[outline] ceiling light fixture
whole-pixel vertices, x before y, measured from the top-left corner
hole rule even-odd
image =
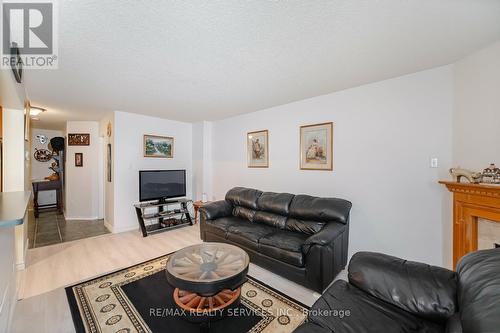
[[[30,116],[32,117],[36,117],[41,113],[46,111],[46,109],[39,107],[34,106],[30,106]]]

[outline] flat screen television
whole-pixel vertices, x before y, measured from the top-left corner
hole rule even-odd
[[[144,201],[159,200],[163,201],[166,199],[177,198],[186,196],[186,170],[141,170],[139,173],[139,193],[140,201]]]

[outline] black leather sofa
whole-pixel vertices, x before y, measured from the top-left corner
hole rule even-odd
[[[201,217],[200,227],[201,237],[204,241],[223,242],[236,245],[246,250],[252,261],[256,264],[316,291],[322,292],[346,265],[347,261],[350,202],[342,199],[332,198],[321,198],[304,195],[294,195],[286,193],[263,192],[255,189],[236,187],[227,192],[225,199],[208,204],[200,209]]]
[[[466,256],[459,262],[456,273],[446,269],[408,261],[382,254],[365,252],[354,254],[349,265],[349,282],[339,280],[334,283],[311,308],[307,323],[300,326],[294,333],[352,333],[375,332],[394,333],[398,332],[485,333],[500,333],[500,248],[475,252]]]

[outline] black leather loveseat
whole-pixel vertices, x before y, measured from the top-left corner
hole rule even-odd
[[[284,193],[261,192],[255,189],[236,187],[227,192],[225,199],[208,204],[201,209],[201,238],[205,241],[224,242],[234,244],[247,251],[252,262],[316,291],[322,292],[347,264],[349,217],[351,202],[342,199],[313,197],[306,195],[295,195]]]
[[[359,333],[370,332],[397,333],[401,332],[442,333],[500,333],[500,248],[474,252],[462,258],[458,265],[456,273],[446,269],[408,261],[386,255],[366,252],[355,254],[349,263],[349,282],[339,280],[332,285],[312,307],[309,315],[308,322],[299,327],[294,333]]]

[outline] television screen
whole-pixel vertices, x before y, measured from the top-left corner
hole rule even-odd
[[[163,199],[182,197],[186,195],[186,174],[185,170],[155,170],[149,171],[144,170],[139,171],[140,201],[156,200]]]

